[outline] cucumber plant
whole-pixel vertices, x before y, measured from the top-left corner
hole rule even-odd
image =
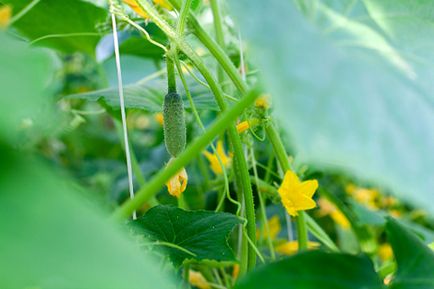
[[[0,85],[6,97],[0,98],[0,146],[2,153],[0,184],[0,288],[216,288],[220,289],[293,288],[392,288],[434,288],[434,200],[432,196],[434,109],[430,100],[434,33],[433,1],[376,1],[182,0],[115,0],[103,1],[67,0],[0,0],[0,79]],[[118,90],[112,78],[115,70],[118,76]],[[127,151],[128,175],[123,151]],[[58,174],[55,170],[67,170],[69,174]]]

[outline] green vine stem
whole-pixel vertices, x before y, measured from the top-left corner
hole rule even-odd
[[[262,222],[266,237],[265,236],[266,240],[270,253],[272,261],[273,260],[275,260],[275,253],[273,245],[270,234],[270,229],[269,227],[267,218],[266,213],[265,201],[260,190],[259,181],[256,162],[256,158],[255,158],[253,146],[250,149],[250,153],[252,166],[254,175],[255,184],[257,188],[259,201],[260,203],[260,210]]]
[[[182,37],[184,33],[185,24],[187,20],[187,16],[189,15],[190,8],[192,1],[193,0],[184,0],[183,3],[180,13],[179,19],[177,25],[176,31],[179,36]]]
[[[198,21],[195,17],[193,13],[190,12],[189,17],[189,21],[188,23],[191,28],[193,33],[211,53],[213,55],[232,81],[237,89],[243,94],[248,90],[247,86],[244,82],[240,76],[238,71],[220,45],[215,41],[210,36],[201,26]],[[179,0],[168,0],[175,8],[179,10],[181,5]]]
[[[229,109],[221,114],[218,118],[203,135],[196,139],[168,166],[163,170],[158,173],[144,186],[137,192],[134,198],[127,201],[114,212],[113,217],[118,220],[124,219],[131,215],[133,211],[138,209],[159,191],[169,179],[194,158],[217,136],[224,131],[229,123],[234,122],[239,115],[243,112],[246,107],[253,104],[259,93],[259,89],[254,89],[244,96],[239,102]]]
[[[214,28],[216,36],[216,41],[219,46],[223,49],[224,49],[225,45],[225,43],[223,31],[222,19],[218,0],[210,0],[211,8],[213,14],[214,24]],[[218,80],[221,85],[224,83],[225,79],[224,71],[220,65],[218,65],[217,68],[217,76]]]
[[[168,88],[168,93],[176,93],[177,90],[176,85],[176,79],[174,67],[174,63],[172,59],[171,58],[170,59],[171,55],[166,55],[167,76]]]
[[[151,4],[144,0],[137,0],[139,5],[150,17],[154,22],[169,38],[191,61],[208,83],[222,112],[225,112],[227,108],[223,93],[211,73],[201,59],[188,43],[174,31],[172,27],[163,19]],[[242,148],[242,144],[234,123],[235,119],[228,127],[229,138],[232,145],[234,156],[234,163],[235,167],[239,172],[236,176],[241,186],[245,202],[247,225],[247,234],[253,245],[256,243],[256,233],[255,212],[253,194],[247,165]],[[248,251],[248,256],[247,269],[254,269],[256,262],[256,253],[253,246],[249,246]]]
[[[285,172],[291,169],[291,167],[287,155],[286,151],[279,135],[271,121],[265,125],[267,137],[271,143],[276,154],[277,159],[283,171]],[[296,217],[297,227],[297,232],[299,248],[301,250],[307,249],[308,245],[308,238],[307,227],[305,217],[305,212],[300,211]]]

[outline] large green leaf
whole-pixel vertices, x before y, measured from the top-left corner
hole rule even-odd
[[[63,177],[50,172],[42,165],[33,161],[29,156],[13,158],[10,150],[2,147],[2,153],[0,185],[0,226],[2,231],[0,241],[0,288],[45,288],[49,289],[76,288],[172,288],[170,278],[159,270],[159,261],[141,251],[137,245],[126,237],[128,234],[109,221],[110,217],[78,195],[73,183],[62,181]]]
[[[25,43],[9,37],[5,34],[0,32],[0,85],[1,89],[0,106],[1,110],[0,117],[0,135],[2,139],[15,142],[30,133],[34,134],[46,129],[52,120],[48,117],[50,114],[49,97],[47,97],[47,87],[52,80],[55,67],[54,63],[55,59],[45,51],[38,49],[29,49]]]
[[[373,268],[372,264],[368,258],[364,257],[333,253],[327,253],[319,251],[307,252],[264,266],[249,274],[239,282],[235,289],[315,289],[319,288],[324,289],[374,289],[383,288],[382,283]]]
[[[162,106],[164,97],[167,91],[167,85],[165,80],[155,78],[151,79],[145,78],[145,79],[136,83],[124,86],[125,107],[130,108],[138,108],[150,112],[158,112],[162,111]],[[83,99],[89,101],[93,101],[104,100],[109,106],[117,108],[119,107],[119,103],[118,88],[109,88],[96,91],[70,95],[65,98],[70,99]],[[189,88],[193,98],[195,106],[200,110],[219,110],[212,95],[209,90],[203,87],[199,84],[191,80],[189,83]],[[190,104],[187,100],[185,94],[181,93],[184,99],[185,108],[190,108]]]
[[[13,23],[13,27],[17,29],[21,34],[38,45],[49,46],[67,52],[82,51],[94,55],[96,46],[100,38],[97,25],[105,21],[107,14],[106,10],[90,3],[79,0],[40,0],[26,13],[23,16]],[[36,1],[22,0],[1,0],[1,2],[12,6],[14,16],[22,12],[31,3]]]
[[[11,136],[15,136],[18,128],[15,124],[24,116],[28,117],[46,105],[42,100],[50,98],[50,93],[45,90],[46,83],[52,76],[53,68],[50,64],[50,57],[41,50],[30,49],[23,43],[0,34],[0,85],[2,92],[0,111],[0,224],[1,231],[0,246],[0,288],[16,289],[23,288],[67,289],[76,288],[173,288],[171,279],[161,272],[156,264],[162,263],[142,251],[133,241],[128,238],[128,234],[111,221],[109,215],[104,213],[93,204],[84,198],[85,193],[59,173],[56,174],[32,157],[23,152],[19,152],[10,145]],[[43,111],[48,114],[48,110]]]
[[[120,45],[120,49],[121,53],[139,56],[149,58],[153,58],[161,60],[165,52],[159,47],[149,42],[144,36],[140,37],[135,34],[131,35],[133,36],[126,40]],[[162,45],[166,45],[168,41],[166,35],[153,23],[148,23],[145,28],[153,40],[158,42],[162,44]]]
[[[172,261],[175,265],[179,265],[187,259],[198,260],[227,261],[232,262],[236,260],[232,250],[228,245],[227,240],[229,234],[232,230],[241,221],[236,216],[228,213],[205,211],[187,211],[171,206],[158,206],[149,210],[145,215],[133,222],[136,226],[138,231],[156,244],[165,245],[165,250]]]
[[[434,155],[432,151],[434,144],[434,108],[429,96],[420,86],[417,79],[403,69],[400,54],[390,58],[391,54],[364,47],[350,48],[340,45],[349,39],[347,33],[327,37],[321,29],[305,20],[290,1],[243,1],[231,1],[234,13],[244,35],[250,43],[251,55],[261,69],[264,82],[273,97],[275,112],[296,148],[299,158],[303,161],[323,167],[342,170],[393,189],[394,193],[434,212],[434,196],[431,191],[434,186]],[[352,35],[358,35],[357,28]],[[388,48],[397,53],[389,44]],[[375,41],[383,41],[370,37]]]
[[[396,221],[389,219],[386,227],[388,235],[397,263],[398,268],[390,288],[397,289],[423,289],[434,288],[434,252],[427,246],[414,234],[408,231]]]

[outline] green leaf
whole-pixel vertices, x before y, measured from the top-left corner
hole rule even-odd
[[[410,232],[397,222],[391,218],[389,218],[386,227],[387,232],[396,260],[398,269],[391,285],[391,289],[417,289],[434,288],[434,252],[427,246],[414,234]]]
[[[26,153],[16,150],[16,146],[11,140],[17,135],[21,118],[35,116],[34,112],[51,113],[43,108],[48,104],[42,100],[50,100],[51,93],[44,88],[52,78],[54,71],[50,56],[39,49],[28,48],[24,42],[15,40],[0,33],[0,86],[4,95],[0,99],[0,226],[1,230],[0,247],[0,288],[35,288],[58,289],[83,288],[173,288],[171,279],[155,265],[162,263],[145,253],[129,238],[127,233],[111,221],[109,216],[84,197],[85,193],[59,173],[55,173]]]
[[[38,45],[51,47],[69,53],[77,51],[82,51],[91,55],[95,55],[95,48],[100,38],[100,35],[97,29],[98,24],[104,22],[107,17],[107,10],[89,3],[79,0],[40,0],[25,14],[13,23],[13,27],[17,29],[21,34]],[[1,0],[2,3],[11,5],[13,10],[13,17],[17,16],[32,3],[36,1],[22,0]]]
[[[175,265],[181,265],[186,259],[193,260],[203,260],[235,262],[236,260],[232,250],[228,245],[227,240],[229,234],[240,221],[236,216],[228,213],[207,211],[187,211],[171,206],[158,206],[149,210],[146,214],[132,223],[137,226],[137,231],[156,244],[164,245],[166,251],[169,257]]]
[[[385,218],[387,215],[387,213],[383,211],[378,211],[380,210],[375,211],[368,208],[353,200],[350,200],[349,204],[352,209],[352,210],[357,218],[357,221],[362,225],[383,226],[385,225]]]
[[[51,117],[53,112],[50,108],[50,100],[46,94],[50,92],[47,88],[48,84],[52,82],[55,69],[55,58],[46,51],[39,49],[32,49],[28,47],[26,43],[17,40],[0,32],[0,71],[0,85],[2,92],[2,96],[0,99],[0,138],[9,142],[22,142],[24,137],[27,139],[28,134],[36,134],[45,131],[50,125]]]
[[[235,288],[240,289],[313,289],[321,288],[324,289],[375,289],[383,288],[381,281],[375,272],[372,264],[367,257],[355,256],[343,254],[331,253],[327,253],[319,251],[312,251],[295,255],[295,256],[272,263],[259,268],[243,278]]]
[[[49,289],[78,288],[172,288],[172,281],[167,274],[161,272],[156,259],[140,250],[138,246],[128,238],[128,234],[110,221],[110,217],[80,196],[75,185],[66,180],[60,175],[50,172],[46,167],[35,161],[29,156],[16,157],[9,149],[2,147],[2,151],[8,155],[7,162],[1,162],[0,168],[2,172],[0,179],[0,226],[2,231],[0,241],[0,288],[45,288]]]
[[[385,41],[381,52],[361,46],[350,48],[341,44],[354,39],[343,32],[330,38],[327,32],[305,20],[290,1],[250,1],[244,0],[231,2],[234,13],[245,37],[250,43],[250,53],[262,71],[263,81],[273,97],[275,112],[295,147],[300,160],[323,168],[345,171],[358,177],[391,188],[394,194],[426,208],[434,214],[434,195],[430,192],[434,186],[434,166],[434,155],[431,151],[434,146],[434,105],[429,96],[420,86],[416,78],[412,78],[398,65],[403,58]],[[385,39],[362,35],[355,29],[351,34],[380,43]]]
[[[161,60],[163,58],[164,52],[161,48],[151,43],[143,36],[139,37],[136,33],[120,44],[120,53],[126,54],[149,58],[157,59]],[[145,28],[148,33],[153,40],[158,42],[163,45],[167,45],[168,40],[165,34],[153,23],[149,23]]]
[[[130,108],[138,108],[150,112],[161,112],[164,97],[167,92],[166,81],[162,79],[153,78],[153,79],[146,78],[136,83],[124,86],[125,107]],[[77,94],[66,96],[67,99],[81,99],[94,102],[103,99],[110,107],[119,108],[119,103],[118,88],[109,88],[101,90]],[[197,110],[219,110],[212,95],[209,90],[190,80],[189,88],[196,106]],[[185,94],[181,93],[184,99],[185,108],[190,108],[190,105],[186,98]],[[180,92],[184,92],[183,90],[179,90]]]

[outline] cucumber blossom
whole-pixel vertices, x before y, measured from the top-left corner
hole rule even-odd
[[[163,114],[164,120],[163,124],[164,132],[164,139],[167,150],[171,156],[175,157],[179,155],[184,149],[186,144],[186,129],[184,113],[184,108],[183,104],[182,99],[178,93],[174,92],[170,92],[164,97],[163,110]]]

